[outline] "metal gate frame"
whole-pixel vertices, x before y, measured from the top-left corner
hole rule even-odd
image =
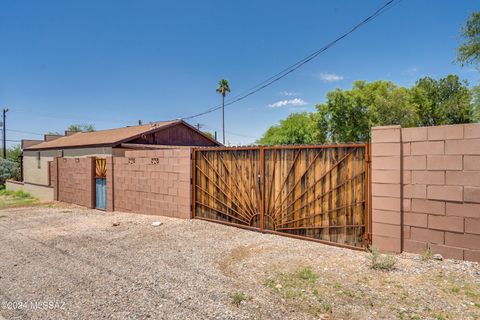
[[[192,202],[191,207],[191,218],[222,224],[259,232],[284,236],[317,242],[330,245],[364,251],[371,245],[372,239],[371,234],[372,234],[371,185],[371,145],[368,143],[352,143],[350,144],[311,145],[273,146],[237,147],[196,147],[191,149],[191,198]],[[265,150],[300,149],[346,148],[351,147],[364,148],[365,152],[365,176],[364,185],[365,189],[364,196],[365,207],[364,214],[364,232],[363,247],[354,246],[300,235],[291,234],[265,228]],[[258,227],[244,225],[203,217],[195,216],[197,203],[196,198],[196,180],[197,166],[196,151],[241,151],[243,150],[258,150],[260,163],[259,185],[260,189],[259,196],[259,211],[260,222]]]

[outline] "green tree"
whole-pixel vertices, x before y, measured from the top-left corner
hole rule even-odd
[[[210,137],[210,138],[215,140],[215,138],[214,134],[211,134],[213,133],[207,131],[203,131],[202,133]]]
[[[220,93],[222,97],[222,134],[223,144],[225,144],[225,133],[224,114],[224,102],[227,92],[230,92],[230,89],[228,81],[224,79],[221,79],[218,84],[217,89],[216,87],[216,92]]]
[[[411,102],[415,109],[418,117],[417,126],[427,126],[451,124],[470,123],[475,121],[475,109],[472,100],[472,94],[468,87],[468,82],[460,80],[458,76],[454,75],[448,75],[447,77],[436,80],[429,77],[425,77],[418,80],[415,86],[411,88]]]
[[[465,24],[462,29],[462,36],[464,41],[457,50],[457,61],[463,65],[468,64],[478,64],[480,61],[480,12],[473,12],[470,16]]]
[[[315,122],[311,114],[306,112],[302,113],[291,113],[285,120],[281,120],[280,123],[272,126],[266,131],[262,138],[256,142],[263,145],[303,144],[307,144],[316,143],[317,136]]]
[[[20,145],[14,145],[7,149],[7,159],[8,159],[19,164],[20,164],[20,159],[22,152]]]
[[[62,134],[56,131],[49,131],[45,133],[48,135],[62,135]]]
[[[95,129],[94,125],[90,124],[71,124],[67,129],[68,131],[79,132],[91,132],[95,131]]]
[[[4,185],[6,180],[9,179],[17,179],[19,174],[19,168],[18,163],[15,162],[11,160],[7,159],[0,158],[0,185]]]
[[[319,141],[324,142],[340,142],[367,141],[370,136],[370,130],[371,126],[398,124],[407,127],[415,125],[416,121],[416,116],[415,109],[409,103],[409,90],[405,88],[396,86],[395,84],[389,81],[377,81],[369,83],[365,81],[356,81],[353,85],[351,90],[345,90],[337,89],[331,92],[327,93],[327,100],[325,103],[316,105],[318,113],[315,117],[317,122]]]

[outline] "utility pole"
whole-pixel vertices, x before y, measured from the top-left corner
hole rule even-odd
[[[197,130],[199,130],[200,132],[200,130],[203,126],[203,124],[198,123],[196,124]]]
[[[225,125],[224,108],[224,101],[225,95],[223,92],[222,97],[222,131],[223,145],[225,145]]]
[[[6,139],[6,114],[8,111],[8,107],[6,110],[4,107],[3,112],[2,128],[3,138],[3,158],[6,159]]]

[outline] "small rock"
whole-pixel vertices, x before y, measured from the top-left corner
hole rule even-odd
[[[434,254],[432,258],[435,260],[443,261],[441,260],[443,260],[443,256],[440,254]]]
[[[120,224],[120,222],[113,222],[112,225],[114,227],[121,225]]]
[[[156,221],[152,223],[152,226],[157,227],[162,225],[164,223],[157,221]]]
[[[280,289],[282,288],[282,285],[281,284],[277,284],[275,287],[275,288]]]

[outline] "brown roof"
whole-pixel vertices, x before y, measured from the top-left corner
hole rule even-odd
[[[70,147],[78,147],[102,145],[103,146],[112,146],[137,137],[143,134],[154,132],[176,124],[185,123],[180,120],[174,120],[176,121],[158,122],[151,124],[140,125],[106,130],[102,130],[91,132],[81,132],[59,138],[51,141],[47,141],[25,148],[25,150],[52,149]]]

